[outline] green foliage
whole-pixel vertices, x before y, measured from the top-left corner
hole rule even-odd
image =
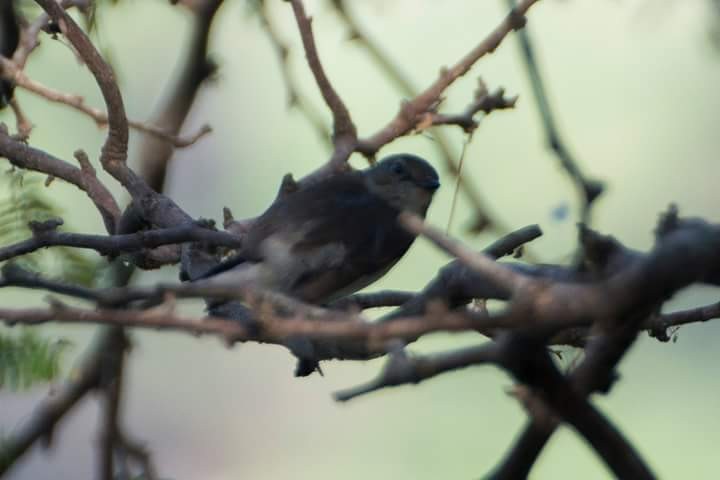
[[[27,223],[31,221],[42,221],[61,216],[61,210],[44,196],[42,178],[38,173],[10,170],[0,177],[0,198],[0,245],[8,245],[28,238],[32,235]],[[76,249],[65,247],[55,247],[37,251],[12,259],[25,269],[41,273],[46,277],[54,277],[67,282],[89,286],[93,284],[98,273],[100,265],[98,260]]]
[[[65,340],[48,340],[41,337],[33,331],[25,329],[18,335],[10,335],[0,331],[0,389],[7,388],[14,390],[25,389],[38,382],[45,382],[50,381],[57,377],[60,367],[61,356],[67,349],[69,342]]]

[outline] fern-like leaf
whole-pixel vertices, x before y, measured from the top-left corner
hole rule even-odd
[[[23,240],[32,235],[28,226],[29,221],[43,221],[61,216],[61,210],[44,195],[43,175],[12,169],[0,178],[0,190],[6,194],[0,197],[0,245],[6,245]],[[39,250],[14,259],[24,268],[36,272],[41,272],[44,276],[57,278],[64,281],[91,287],[99,273],[101,262],[97,255],[87,254],[77,249],[66,247],[55,247],[50,249]]]
[[[0,389],[7,388],[13,390],[26,389],[35,383],[51,381],[56,378],[60,370],[61,357],[70,343],[65,340],[50,340],[43,338],[33,331],[25,329],[18,336],[0,332]]]

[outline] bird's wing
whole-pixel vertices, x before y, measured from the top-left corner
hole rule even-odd
[[[366,200],[370,201],[374,199],[362,197],[366,191],[357,174],[346,174],[335,178],[330,182],[321,182],[294,193],[289,197],[282,198],[273,203],[264,213],[257,218],[243,240],[243,246],[238,253],[213,267],[196,279],[202,279],[218,275],[246,262],[262,262],[267,254],[266,241],[271,238],[278,242],[287,244],[288,251],[295,243],[303,241],[305,233],[316,225],[315,240],[325,243],[333,240],[321,235],[327,224],[324,220],[338,217],[338,208],[342,208],[348,204],[358,207]]]
[[[292,294],[307,301],[324,302],[358,290],[370,284],[392,267],[412,244],[414,237],[397,223],[398,212],[381,199],[369,193],[362,182],[349,181],[345,182],[333,182],[322,191],[314,192],[321,195],[310,195],[298,216],[309,215],[293,231],[302,233],[302,237],[292,245],[291,254],[297,261],[304,261],[302,274],[297,276],[290,289]]]
[[[272,287],[311,302],[324,302],[343,294],[351,293],[369,284],[383,274],[407,251],[414,238],[397,223],[398,212],[378,197],[369,193],[360,174],[351,173],[337,176],[330,181],[323,181],[280,199],[258,218],[243,241],[243,247],[239,257],[244,261],[272,264],[276,273]]]

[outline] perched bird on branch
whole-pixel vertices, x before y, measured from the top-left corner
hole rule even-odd
[[[322,304],[360,290],[382,276],[400,259],[413,243],[415,236],[404,229],[397,221],[398,213],[406,210],[424,217],[439,183],[437,172],[426,160],[410,154],[400,154],[387,157],[368,169],[335,175],[280,198],[256,220],[246,235],[238,255],[208,271],[203,277],[214,283],[255,286],[281,292],[308,302]]]

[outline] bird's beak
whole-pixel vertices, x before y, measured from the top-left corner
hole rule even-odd
[[[433,192],[439,188],[440,184],[439,180],[433,178],[429,178],[419,182],[419,186],[424,189]]]

